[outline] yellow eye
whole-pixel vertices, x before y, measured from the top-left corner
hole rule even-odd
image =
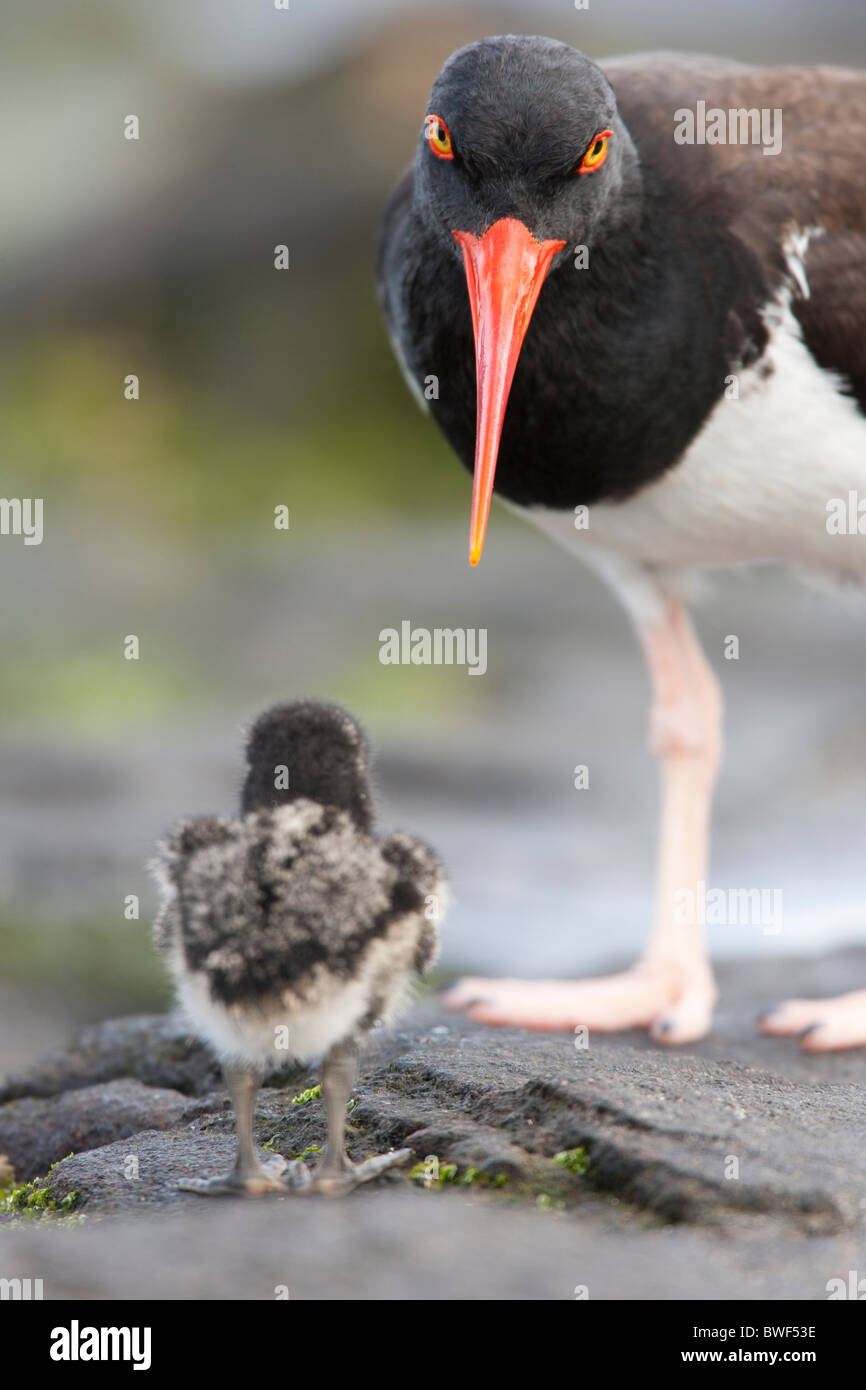
[[[449,160],[454,158],[451,136],[444,121],[437,114],[429,114],[425,119],[424,135],[435,155],[440,159]]]
[[[594,172],[602,166],[607,156],[608,143],[613,134],[611,130],[603,130],[595,135],[584,155],[577,172],[581,174]]]

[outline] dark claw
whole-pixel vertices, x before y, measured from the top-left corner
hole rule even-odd
[[[491,997],[477,996],[479,997],[473,997],[467,1000],[460,1006],[467,1011],[477,1004],[486,1004],[494,1002]],[[439,992],[441,997],[444,1001],[454,987],[449,987]]]
[[[803,1028],[796,1036],[798,1041],[802,1040],[810,1034],[825,1026],[824,1021],[818,1021]]]

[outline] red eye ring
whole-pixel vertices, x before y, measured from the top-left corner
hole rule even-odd
[[[578,175],[596,172],[605,162],[608,150],[608,142],[613,135],[613,131],[605,129],[599,132],[594,136],[586,150],[577,171]]]
[[[454,156],[452,141],[449,130],[444,120],[435,113],[431,113],[425,117],[424,134],[431,149],[438,159],[453,160]]]

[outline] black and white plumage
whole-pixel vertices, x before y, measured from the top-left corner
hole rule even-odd
[[[366,741],[357,723],[340,708],[315,702],[298,702],[270,709],[255,723],[249,736],[241,818],[197,817],[179,822],[160,846],[155,868],[165,898],[155,929],[157,946],[169,964],[181,1004],[195,1029],[221,1060],[236,1107],[239,1139],[238,1167],[230,1178],[192,1185],[199,1191],[284,1189],[281,1159],[265,1168],[252,1145],[251,1110],[263,1073],[293,1056],[305,1060],[324,1054],[323,1081],[329,1124],[328,1151],[316,1176],[317,1186],[341,1190],[373,1176],[408,1156],[388,1154],[355,1170],[343,1154],[343,1121],[358,1051],[376,1021],[391,1019],[406,995],[412,976],[425,973],[437,955],[445,887],[442,867],[429,847],[404,832],[374,839]],[[296,1185],[304,1176],[295,1164],[290,1172]]]
[[[653,684],[652,741],[663,765],[662,824],[654,924],[649,946],[634,970],[599,981],[466,981],[451,998],[484,1021],[535,1026],[649,1027],[660,1042],[684,1042],[704,1035],[710,1024],[715,994],[701,930],[675,922],[674,901],[706,878],[709,808],[721,750],[721,693],[690,627],[681,596],[690,570],[771,560],[866,587],[866,539],[858,527],[829,527],[828,506],[866,496],[866,74],[838,69],[766,69],[686,55],[645,55],[597,64],[569,46],[541,37],[501,36],[470,45],[451,56],[434,84],[415,161],[393,192],[381,226],[379,295],[395,351],[416,394],[435,375],[438,392],[424,402],[474,479],[470,563],[480,561],[492,490],[595,568],[614,588],[636,624]],[[839,1001],[793,1001],[764,1022],[767,1032],[802,1033],[810,1050],[866,1043],[866,990]],[[765,155],[763,143],[676,142],[677,112],[710,110],[781,121],[779,152]]]

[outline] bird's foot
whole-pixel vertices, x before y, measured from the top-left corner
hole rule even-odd
[[[859,990],[828,999],[797,999],[786,1001],[758,1020],[758,1027],[764,1035],[780,1037],[799,1037],[802,1050],[809,1052],[825,1052],[842,1050],[866,1045],[866,990]]]
[[[290,1190],[307,1186],[310,1181],[310,1175],[304,1164],[297,1161],[289,1162],[280,1155],[274,1155],[248,1170],[234,1168],[229,1173],[208,1179],[187,1179],[178,1183],[178,1189],[206,1196],[239,1195],[260,1196],[274,1192],[286,1195]]]
[[[641,962],[630,970],[609,976],[576,981],[466,978],[444,993],[443,1001],[449,1009],[466,1011],[473,1020],[490,1025],[518,1026],[541,1031],[575,1030],[581,1026],[595,1032],[614,1032],[647,1028],[656,1041],[667,1045],[694,1042],[705,1036],[710,1029],[716,992],[709,969],[704,964],[687,974],[664,963]]]
[[[323,1166],[312,1175],[311,1190],[330,1196],[342,1196],[359,1186],[374,1180],[391,1169],[405,1163],[412,1157],[413,1151],[407,1148],[367,1158],[361,1164],[354,1164],[347,1158],[343,1158],[340,1167]]]

